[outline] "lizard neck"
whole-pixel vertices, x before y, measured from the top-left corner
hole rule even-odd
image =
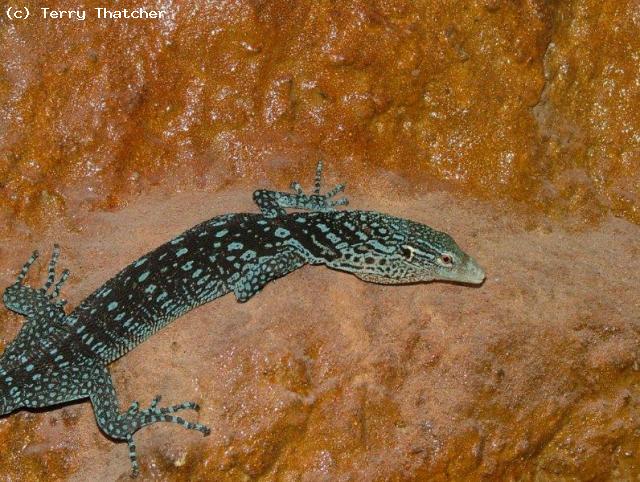
[[[334,261],[341,259],[355,247],[368,239],[368,224],[372,222],[377,213],[365,211],[336,211],[329,212],[293,213],[283,217],[273,219],[276,238],[279,234],[287,236],[282,244],[294,247],[305,259],[309,264],[323,264],[331,266]]]

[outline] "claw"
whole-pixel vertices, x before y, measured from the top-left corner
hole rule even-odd
[[[346,185],[342,183],[337,185],[332,189],[332,190],[325,194],[325,197],[330,198],[334,196],[339,193],[344,191],[346,186]]]
[[[301,195],[303,194],[303,190],[301,186],[297,181],[293,181],[290,186],[291,188],[296,194]]]
[[[150,406],[150,410],[156,410],[157,408],[157,406],[161,399],[161,395],[156,395],[153,399]]]
[[[347,198],[341,198],[339,199],[334,201],[330,201],[329,204],[330,207],[340,206],[344,206],[348,205],[349,202]]]
[[[55,269],[60,252],[60,248],[58,244],[54,244],[51,258],[49,263],[47,280],[44,286],[45,292],[52,286],[55,279]]]
[[[62,273],[61,277],[55,285],[52,294],[52,298],[55,298],[59,296],[62,287],[68,278],[71,272],[67,269],[65,269]]]
[[[314,184],[314,192],[315,196],[320,194],[321,184],[322,170],[323,166],[322,164],[322,160],[319,160],[316,168],[316,172]]]
[[[136,414],[139,410],[139,402],[135,401],[133,402],[132,402],[127,412],[127,414],[132,415]]]
[[[25,278],[27,273],[31,266],[39,256],[39,252],[35,249],[32,254],[25,264],[23,266],[19,274],[16,279],[16,283],[21,283],[24,279]]]
[[[131,477],[136,478],[139,474],[139,465],[137,461],[137,456],[135,443],[132,435],[128,435],[126,440],[128,445],[129,452],[129,456],[132,468]]]

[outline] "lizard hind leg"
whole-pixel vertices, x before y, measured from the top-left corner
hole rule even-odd
[[[21,269],[14,283],[6,288],[3,295],[3,301],[6,307],[11,310],[26,317],[30,316],[36,311],[36,307],[38,303],[38,299],[42,298],[42,293],[24,284],[24,281],[31,267],[39,256],[39,252],[35,250],[24,264]]]
[[[91,400],[97,422],[104,433],[113,439],[126,441],[129,449],[129,456],[132,468],[132,475],[137,475],[139,468],[136,448],[133,437],[134,433],[145,426],[160,422],[168,422],[177,424],[189,430],[196,430],[207,436],[211,430],[203,424],[189,422],[173,414],[180,411],[188,409],[197,410],[199,406],[193,402],[187,402],[165,407],[159,407],[160,396],[155,397],[148,408],[141,410],[138,402],[133,402],[126,412],[120,413],[118,401],[111,378],[106,368],[101,366],[96,368],[90,384],[91,388]]]
[[[190,422],[180,417],[173,415],[176,412],[187,409],[198,410],[199,408],[197,404],[193,402],[185,402],[171,406],[165,407],[157,407],[161,396],[156,396],[148,409],[140,410],[137,402],[134,402],[127,412],[123,414],[117,414],[116,419],[108,422],[108,429],[104,431],[113,438],[126,440],[129,448],[129,457],[132,469],[132,475],[135,476],[139,473],[139,465],[137,459],[137,451],[133,436],[136,431],[145,426],[160,422],[168,422],[177,424],[189,430],[196,430],[208,436],[211,430],[203,424]]]
[[[53,249],[51,258],[48,268],[48,273],[46,281],[41,288],[33,288],[27,285],[24,281],[31,267],[39,256],[38,251],[34,251],[22,268],[16,279],[15,283],[6,288],[3,299],[8,309],[28,317],[34,316],[38,313],[47,312],[53,307],[52,313],[60,313],[64,315],[62,308],[66,303],[66,300],[58,299],[62,287],[69,276],[69,271],[65,269],[61,275],[57,282],[55,282],[55,269],[60,252],[60,247],[56,244]],[[47,292],[52,288],[51,292]]]

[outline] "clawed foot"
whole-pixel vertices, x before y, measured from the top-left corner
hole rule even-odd
[[[317,165],[315,178],[314,181],[314,189],[312,195],[306,195],[301,186],[297,181],[293,181],[290,186],[293,191],[300,197],[311,202],[311,204],[324,207],[328,210],[331,210],[337,206],[344,206],[348,205],[348,199],[345,197],[335,200],[330,199],[339,193],[344,191],[346,186],[342,183],[338,184],[331,190],[324,195],[320,194],[322,182],[322,171],[323,167],[322,160],[319,160]]]
[[[133,402],[127,411],[127,415],[134,417],[141,417],[144,425],[158,421],[166,421],[176,423],[183,426],[188,429],[198,430],[207,436],[211,430],[207,427],[198,423],[193,423],[187,422],[179,417],[169,416],[169,415],[179,411],[188,409],[196,411],[199,411],[199,405],[194,402],[186,402],[166,407],[157,407],[162,397],[158,394],[152,401],[148,409],[140,410],[139,402]],[[157,418],[156,421],[151,419]]]
[[[43,287],[39,289],[51,302],[60,307],[62,307],[68,302],[63,299],[57,299],[64,284],[68,278],[70,273],[69,270],[65,269],[54,286],[55,276],[55,269],[60,253],[60,248],[58,244],[55,244],[52,253],[48,268],[48,274],[47,279]],[[22,285],[25,278],[30,268],[39,256],[39,252],[35,250],[25,264],[23,266],[18,276],[17,276],[15,284]],[[53,286],[53,290],[49,293],[47,293],[52,286]]]
[[[55,268],[60,252],[60,247],[56,244],[53,249],[52,256],[49,263],[47,280],[41,288],[32,288],[24,282],[29,270],[39,256],[38,251],[34,251],[22,268],[14,283],[5,289],[3,299],[6,306],[11,310],[27,317],[39,317],[44,312],[58,316],[65,316],[63,308],[67,300],[59,299],[60,291],[69,276],[69,271],[64,269],[57,283],[55,277]]]
[[[346,188],[344,184],[338,184],[331,190],[324,195],[320,194],[322,169],[322,161],[319,161],[317,166],[313,194],[309,195],[305,194],[299,183],[295,181],[291,183],[291,187],[294,193],[289,193],[266,190],[256,190],[253,195],[254,200],[261,210],[263,215],[267,218],[273,218],[286,215],[286,208],[296,209],[309,211],[328,212],[335,211],[336,206],[346,206],[348,202],[347,198],[343,198],[335,200],[331,199]]]
[[[185,402],[171,406],[165,407],[157,407],[162,397],[158,394],[152,401],[148,409],[140,410],[139,402],[133,402],[126,413],[131,425],[140,427],[158,422],[168,422],[175,423],[189,430],[196,430],[200,432],[205,436],[210,435],[210,429],[205,425],[198,423],[192,423],[185,420],[172,414],[182,410],[188,409],[198,411],[200,407],[194,402]],[[135,443],[133,439],[133,433],[127,435],[126,439],[129,449],[129,455],[132,467],[132,477],[136,477],[139,473],[139,465],[137,461],[137,456]]]

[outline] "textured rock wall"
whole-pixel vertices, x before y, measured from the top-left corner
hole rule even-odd
[[[637,1],[446,1],[252,2],[242,0],[217,2],[149,3],[159,9],[163,4],[170,14],[163,21],[99,20],[89,15],[86,21],[31,19],[23,22],[3,20],[0,32],[0,173],[3,221],[41,220],[45,213],[70,216],[84,205],[116,206],[150,184],[184,188],[215,188],[244,179],[252,183],[267,176],[281,183],[321,154],[341,169],[360,174],[353,181],[363,187],[372,175],[392,187],[419,191],[438,178],[457,191],[463,188],[478,196],[523,201],[538,208],[560,214],[568,208],[591,219],[610,211],[638,223],[640,172],[640,64],[639,7]],[[50,7],[69,8],[67,2],[54,2]],[[95,3],[78,4],[91,11]]]
[[[162,393],[167,402],[195,398],[204,408],[197,418],[213,427],[212,436],[203,440],[176,427],[152,426],[137,435],[144,479],[161,480],[446,480],[514,479],[527,480],[630,480],[640,476],[640,247],[640,4],[637,0],[499,1],[222,1],[144,4],[170,12],[164,21],[86,20],[0,20],[0,288],[8,284],[33,248],[62,243],[64,264],[73,271],[65,291],[72,307],[126,263],[198,221],[225,212],[251,210],[250,191],[257,186],[285,188],[293,178],[308,183],[317,157],[325,157],[330,182],[348,181],[353,206],[403,215],[449,232],[487,268],[488,280],[480,289],[441,284],[381,288],[329,270],[307,268],[273,284],[245,306],[227,297],[185,316],[111,367],[123,405]],[[10,480],[112,480],[127,477],[126,446],[108,441],[97,428],[88,402],[41,413],[20,412],[0,421],[0,476]],[[1,309],[0,348],[15,336],[21,318]],[[99,3],[53,1],[47,7],[93,9]],[[26,2],[33,13],[42,5]],[[140,6],[122,1],[118,8]]]

